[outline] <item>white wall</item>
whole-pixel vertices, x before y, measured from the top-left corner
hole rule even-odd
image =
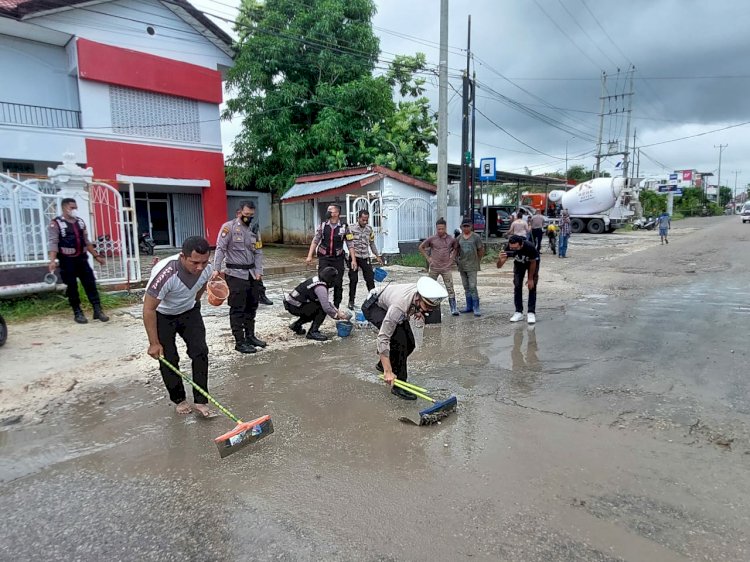
[[[232,66],[232,59],[187,23],[158,1],[149,0],[122,0],[117,2],[111,2],[89,5],[79,8],[28,19],[27,21],[98,42],[144,52],[217,70],[217,64],[224,66]],[[148,34],[146,29],[149,25],[156,31],[153,36]]]
[[[29,127],[17,127],[0,125],[0,159],[11,159],[25,161],[61,162],[64,153],[71,152],[75,155],[75,162],[86,162],[85,139],[79,131],[58,130]]]
[[[0,67],[4,78],[0,82],[0,102],[5,102],[73,110],[79,110],[79,105],[75,76],[68,75],[68,58],[65,48],[16,38],[0,34]]]

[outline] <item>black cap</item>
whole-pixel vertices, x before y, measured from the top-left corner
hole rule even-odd
[[[461,225],[462,227],[467,225],[472,226],[473,226],[473,222],[467,217],[466,217],[462,220]]]

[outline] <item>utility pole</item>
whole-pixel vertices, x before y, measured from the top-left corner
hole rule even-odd
[[[438,154],[437,177],[437,212],[438,218],[447,216],[448,158],[448,38],[448,17],[449,5],[448,0],[441,0],[440,19],[440,50],[439,73],[439,97],[438,120]]]
[[[630,73],[630,91],[628,99],[627,120],[626,124],[625,141],[623,164],[623,177],[627,179],[629,170],[629,145],[628,147],[629,140],[632,110],[632,106],[634,94],[634,79],[635,67],[631,64]]]
[[[738,174],[742,172],[740,171],[734,171],[735,178],[734,185],[734,196],[733,198],[736,206],[737,203],[737,184]]]
[[[713,148],[719,148],[719,159],[718,172],[717,185],[717,189],[716,202],[719,207],[721,202],[720,198],[721,176],[721,169],[722,153],[724,148],[728,147],[728,143],[723,145],[721,144],[717,146],[715,144]]]
[[[463,84],[462,93],[463,97],[462,108],[462,150],[461,154],[460,211],[462,217],[466,216],[469,205],[468,178],[468,167],[470,159],[469,150],[469,72],[471,52],[470,50],[471,38],[471,17],[469,14],[468,22],[467,57],[466,70],[463,75]]]
[[[476,106],[476,73],[474,72],[472,77],[471,88],[472,113],[471,124],[471,151],[470,166],[471,188],[470,195],[471,199],[470,210],[470,220],[474,221],[475,191],[476,172],[475,163],[475,142],[476,130],[475,126]]]
[[[600,99],[601,99],[600,119],[600,123],[597,146],[597,150],[595,170],[594,177],[599,177],[600,171],[600,163],[602,155],[603,123],[604,125],[604,114],[606,87],[606,82],[607,76],[606,72],[602,72],[602,87]]]

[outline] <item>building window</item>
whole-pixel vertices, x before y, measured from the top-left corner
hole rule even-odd
[[[198,102],[180,97],[110,85],[110,106],[113,131],[118,134],[192,142],[200,142],[200,130]]]
[[[0,165],[2,166],[0,173],[17,174],[35,174],[35,169],[34,164],[29,162],[11,162],[3,161]]]

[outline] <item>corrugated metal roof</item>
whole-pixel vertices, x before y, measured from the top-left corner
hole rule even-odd
[[[313,182],[297,183],[293,186],[282,196],[282,200],[303,196],[312,195],[330,190],[338,188],[378,175],[372,172],[363,174]]]

